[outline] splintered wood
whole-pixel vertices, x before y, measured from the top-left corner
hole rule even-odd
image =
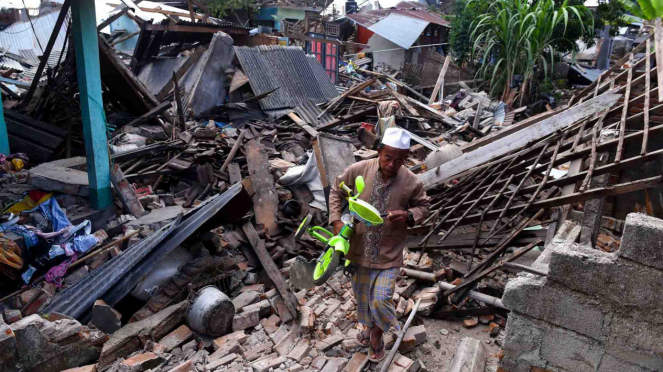
[[[276,218],[276,214],[278,210],[278,196],[274,185],[273,178],[269,170],[268,154],[266,148],[257,140],[251,140],[245,147],[249,173],[255,192],[253,196],[254,210],[257,223],[263,225],[270,234],[275,235],[279,230]]]

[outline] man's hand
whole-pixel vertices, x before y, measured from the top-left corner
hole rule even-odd
[[[338,235],[343,227],[344,225],[344,224],[341,220],[337,220],[333,222],[333,231],[332,231],[334,235]]]
[[[396,211],[389,211],[388,214],[387,219],[394,224],[405,224],[407,221],[408,215],[408,211],[398,210]]]

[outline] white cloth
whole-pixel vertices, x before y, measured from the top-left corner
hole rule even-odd
[[[399,128],[387,128],[384,133],[381,144],[400,149],[410,149],[410,142],[411,138],[409,133]]]

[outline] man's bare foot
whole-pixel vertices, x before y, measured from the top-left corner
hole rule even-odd
[[[385,345],[383,341],[383,331],[379,327],[375,326],[371,329],[371,334],[370,345],[368,355],[368,359],[373,362],[378,362],[382,360],[386,356],[385,349]]]

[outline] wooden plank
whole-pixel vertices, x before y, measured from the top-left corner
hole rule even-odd
[[[284,36],[293,39],[308,41],[328,43],[329,44],[341,46],[348,46],[361,48],[366,50],[370,49],[370,45],[358,43],[350,42],[345,42],[336,40],[316,38],[304,35],[295,34],[287,33],[283,33]]]
[[[478,129],[479,124],[481,115],[483,108],[483,101],[479,101],[478,108],[477,106],[474,122],[472,126],[474,129]]]
[[[663,25],[660,17],[655,19],[654,39],[655,37],[655,47],[657,67],[658,90],[659,102],[663,102]],[[633,50],[632,53],[636,53]]]
[[[309,125],[293,112],[292,112],[287,115],[294,121],[294,122],[308,133],[311,137],[316,138],[319,132]]]
[[[68,13],[69,8],[71,4],[71,0],[65,0],[61,8],[47,44],[42,56],[38,67],[33,78],[30,88],[21,103],[22,108],[26,106],[30,103],[40,79],[42,73],[48,61],[48,58],[59,35],[64,21]]]
[[[229,176],[229,181],[231,185],[233,185],[239,182],[241,182],[241,173],[239,165],[236,163],[230,163],[227,165]]]
[[[175,72],[173,72],[172,80],[174,87],[174,97],[176,105],[177,111],[178,121],[180,128],[182,132],[186,131],[186,126],[185,121],[186,121],[182,105],[182,101],[180,95],[180,90],[177,81],[178,80]]]
[[[241,130],[239,135],[229,153],[221,168],[220,167],[220,172],[224,172],[228,166],[231,162],[242,143],[246,132],[246,129],[242,129],[244,130]],[[241,179],[241,174],[240,177]]]
[[[194,12],[193,5],[191,1],[192,0],[188,0],[187,3],[189,13],[191,21],[194,23],[195,23],[196,17],[196,13]]]
[[[644,106],[643,110],[644,118],[643,123],[644,127],[643,134],[643,138],[641,150],[641,155],[645,155],[647,152],[647,147],[649,127],[649,117],[651,86],[651,81],[650,74],[646,74],[645,81]],[[651,60],[650,58],[651,42],[649,38],[646,41],[646,71],[651,71]]]
[[[276,235],[280,230],[276,220],[276,214],[278,210],[278,196],[274,184],[272,175],[269,171],[268,154],[266,148],[258,141],[254,139],[245,146],[249,174],[255,191],[253,198],[256,222],[263,225],[270,235]]]
[[[494,142],[511,134],[529,127],[545,119],[564,111],[566,108],[559,108],[551,112],[547,111],[541,113],[521,121],[515,124],[502,129],[499,131],[483,138],[477,139],[461,147],[461,152],[466,153],[472,151],[478,148]]]
[[[328,130],[335,127],[346,123],[351,122],[364,118],[365,116],[375,114],[377,111],[377,106],[374,105],[368,108],[346,115],[340,117],[326,124],[316,127],[317,130],[320,131]]]
[[[99,32],[121,17],[127,13],[130,9],[131,8],[125,7],[119,11],[115,13],[108,18],[100,24],[97,27],[97,31]]]
[[[430,188],[463,172],[502,156],[553,133],[558,130],[563,129],[578,121],[590,116],[597,112],[608,109],[619,99],[620,95],[607,93],[566,110],[559,114],[544,120],[528,128],[489,144],[477,151],[465,154],[419,176],[426,189]]]
[[[634,54],[630,52],[629,57],[629,66],[627,82],[621,119],[619,125],[619,141],[616,152],[615,158],[615,162],[620,162],[622,157],[623,149],[623,143],[625,134],[626,126],[626,120],[628,112],[628,105],[630,97],[632,79],[633,71],[633,58]]]
[[[450,62],[451,56],[447,55],[442,68],[439,75],[433,91],[429,100],[428,105],[433,104],[436,100],[439,91],[441,98],[443,94],[444,77],[447,71]]]
[[[140,124],[149,119],[159,115],[169,109],[172,105],[170,101],[164,101],[156,107],[148,112],[135,119],[126,125],[128,127],[134,126]]]
[[[263,268],[280,294],[293,318],[297,318],[297,306],[298,302],[290,287],[287,284],[278,268],[271,258],[266,248],[264,243],[259,237],[253,225],[249,220],[243,224],[242,229],[253,248]]]
[[[179,81],[189,69],[202,55],[206,50],[203,46],[198,46],[194,51],[187,59],[177,70],[175,73],[178,81]],[[169,80],[161,89],[156,95],[156,100],[162,101],[169,93],[172,89],[174,84],[173,80]]]
[[[199,25],[172,25],[150,24],[146,26],[146,30],[153,31],[185,32],[186,33],[213,33],[222,32],[233,35],[248,35],[250,30],[227,27],[221,27],[213,25],[206,26],[202,23]],[[196,18],[201,19],[202,15]]]

